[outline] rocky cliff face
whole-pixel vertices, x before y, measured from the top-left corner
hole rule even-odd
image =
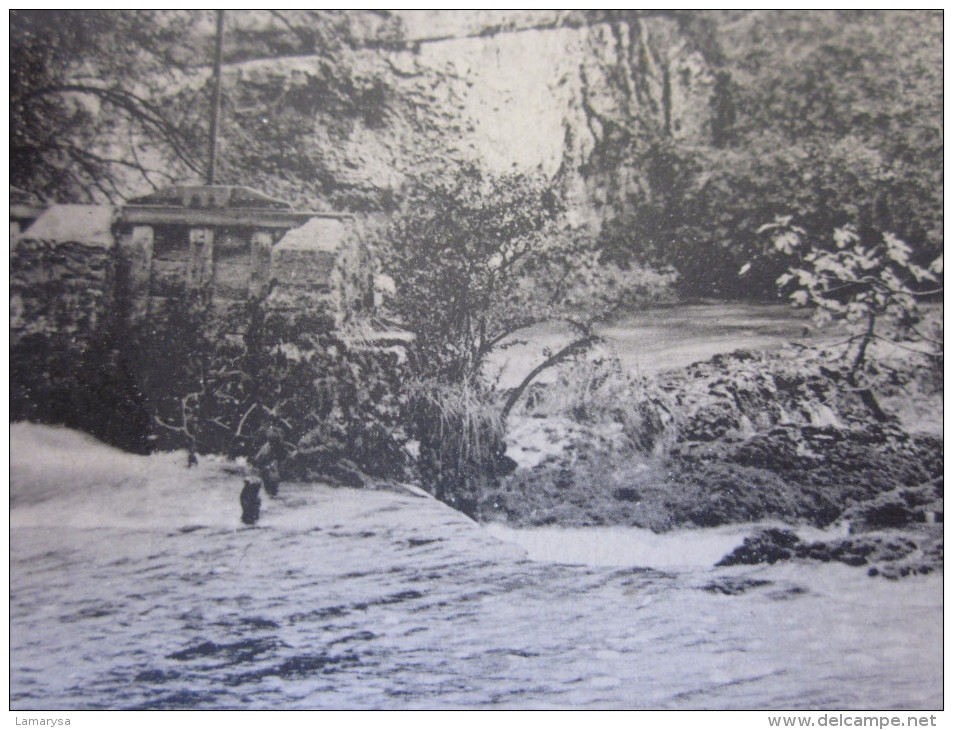
[[[263,158],[256,186],[301,204],[358,210],[386,209],[393,192],[410,176],[470,160],[489,172],[539,171],[549,176],[564,175],[572,194],[577,219],[597,219],[616,193],[642,185],[638,154],[653,140],[705,141],[710,134],[709,107],[714,85],[711,70],[677,16],[661,13],[599,18],[573,16],[564,12],[431,14],[423,11],[403,15],[406,41],[400,46],[370,46],[354,50],[346,62],[351,72],[342,95],[329,91],[336,81],[318,58],[306,57],[271,59],[229,65],[224,78],[235,100],[231,131],[226,130],[224,148],[248,155],[258,141],[271,135],[285,147],[281,155]]]

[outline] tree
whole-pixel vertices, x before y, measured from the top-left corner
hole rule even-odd
[[[681,291],[695,295],[772,297],[779,271],[776,257],[758,257],[760,225],[778,214],[792,212],[812,237],[830,237],[834,229],[853,221],[858,227],[892,231],[911,246],[917,259],[932,260],[942,249],[942,41],[942,16],[934,11],[697,11],[690,14],[698,28],[692,34],[712,73],[711,140],[660,139],[640,147],[632,164],[637,185],[617,186],[618,210],[607,220],[603,235],[608,256],[617,261],[667,262],[679,268]],[[744,278],[730,276],[746,261],[752,264]]]
[[[810,207],[798,216],[813,232],[828,225],[825,235],[831,234],[830,216],[840,217],[835,226],[853,219],[858,225],[893,231],[916,249],[927,247],[936,254],[942,243],[942,171],[936,163],[942,153],[942,15],[934,11],[864,11],[818,12],[797,11],[781,13],[754,13],[722,25],[724,41],[748,39],[746,43],[731,44],[730,65],[737,85],[738,131],[746,141],[764,140],[757,146],[798,149],[800,180],[790,180]]]
[[[591,237],[566,225],[561,219],[564,207],[559,189],[543,177],[517,174],[489,178],[470,166],[449,175],[422,180],[381,240],[388,272],[394,277],[395,291],[389,305],[394,316],[417,336],[413,350],[419,379],[409,387],[412,394],[409,420],[420,443],[423,474],[438,495],[465,511],[472,509],[482,482],[500,474],[506,417],[523,391],[541,372],[586,349],[598,339],[593,326],[629,299],[649,296],[664,278],[621,270],[611,264],[602,265]],[[529,372],[518,386],[505,393],[483,377],[488,356],[526,327],[561,320],[575,335],[558,351],[544,353],[543,361]]]
[[[152,10],[13,11],[10,16],[11,183],[45,199],[63,202],[118,202],[143,192],[205,175],[215,24],[212,11]],[[224,113],[220,136],[232,142],[223,146],[219,161],[220,181],[255,185],[302,198],[327,184],[329,175],[320,155],[305,143],[314,136],[317,113],[340,124],[357,117],[379,123],[387,91],[379,77],[364,78],[353,70],[354,51],[365,44],[400,44],[398,21],[385,11],[358,17],[351,11],[261,11],[226,12],[223,57],[226,68],[222,105]],[[307,59],[308,72],[301,79],[262,84],[243,83],[227,70],[256,60],[289,57]]]
[[[421,371],[455,384],[478,378],[486,356],[510,333],[537,320],[518,287],[530,265],[540,263],[541,234],[563,210],[558,194],[543,180],[516,175],[494,180],[483,176],[475,167],[468,167],[452,178],[422,181],[410,194],[403,214],[396,219],[389,230],[388,270],[394,274],[396,289],[393,305],[395,314],[415,332]]]
[[[407,417],[411,433],[420,443],[420,468],[424,481],[437,497],[471,515],[485,486],[494,480],[505,449],[503,438],[505,426],[490,386],[481,377],[486,357],[510,334],[539,320],[534,313],[543,302],[524,288],[530,270],[541,264],[542,234],[562,211],[561,201],[553,188],[543,179],[514,175],[497,180],[485,178],[476,168],[468,167],[449,177],[424,180],[412,191],[402,214],[391,225],[384,242],[388,269],[395,281],[395,294],[390,304],[395,317],[415,334],[414,358],[418,369],[417,382],[410,384]]]
[[[793,289],[790,296],[795,305],[814,307],[814,320],[822,324],[836,319],[847,322],[853,332],[851,341],[856,347],[849,373],[850,384],[857,385],[857,375],[866,362],[868,348],[875,339],[884,337],[877,328],[887,322],[893,339],[929,340],[935,348],[943,345],[918,330],[922,317],[917,299],[937,296],[942,290],[937,287],[942,268],[942,255],[925,268],[915,263],[912,248],[891,232],[861,234],[852,224],[838,228],[833,235],[833,246],[811,244],[804,229],[792,223],[788,215],[762,227],[761,232],[772,235],[774,248],[783,255],[797,258],[797,263],[779,277],[777,283],[782,290]]]
[[[586,230],[571,228],[562,217],[566,207],[558,185],[540,176],[517,173],[496,177],[485,175],[473,166],[463,166],[451,175],[422,179],[408,195],[402,212],[397,215],[380,242],[387,268],[395,280],[396,293],[389,304],[395,316],[416,335],[416,352],[421,373],[449,383],[473,382],[481,377],[488,355],[517,332],[538,323],[559,320],[576,332],[579,347],[594,340],[593,325],[627,302],[656,294],[667,277],[639,271],[629,272],[601,261],[599,250]]]
[[[10,182],[50,200],[70,201],[121,200],[131,180],[139,178],[157,186],[171,182],[177,171],[201,172],[200,160],[192,133],[170,114],[160,101],[163,90],[197,60],[188,40],[195,37],[197,14],[160,11],[59,11],[11,10],[10,134]]]

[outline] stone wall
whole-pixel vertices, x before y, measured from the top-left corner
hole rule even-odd
[[[241,321],[226,321],[235,310],[251,300],[263,300],[268,307],[282,311],[326,309],[335,325],[345,324],[372,306],[368,257],[347,216],[314,216],[299,227],[287,230],[230,225],[124,224],[121,212],[106,206],[54,205],[47,208],[33,225],[11,238],[11,330],[14,344],[30,333],[76,334],[95,328],[116,299],[118,285],[131,322],[161,318],[169,303],[187,297],[201,298],[220,328],[241,330]]]
[[[11,346],[18,345],[31,335],[68,337],[78,349],[101,325],[113,304],[115,291],[115,243],[111,231],[113,209],[103,206],[56,205],[48,207],[26,234],[19,235],[11,241],[10,270],[10,324]]]
[[[146,375],[157,367],[180,372],[191,348],[186,344],[177,363],[170,353],[152,356],[167,358],[163,363],[145,362],[142,353],[171,333],[180,344],[195,341],[195,334],[240,344],[259,308],[278,317],[273,321],[331,330],[367,320],[373,301],[368,255],[349,216],[298,213],[275,207],[258,209],[187,206],[164,200],[117,209],[107,206],[47,205],[30,226],[11,225],[10,291],[11,313],[11,418],[61,423],[83,429],[125,448],[145,449],[151,405],[167,397],[161,381]],[[143,435],[133,444],[122,434],[138,430]],[[190,196],[191,187],[177,197],[178,202]],[[177,339],[176,327],[190,328]]]
[[[133,370],[110,343],[118,333],[119,314],[116,245],[112,232],[114,210],[105,206],[52,205],[39,213],[35,223],[11,239],[10,272],[10,397],[11,419],[61,424],[84,430],[111,444],[139,453],[146,451],[147,418],[143,409]]]
[[[352,321],[373,306],[369,264],[366,250],[360,243],[353,228],[346,219],[313,218],[299,228],[289,231],[274,248],[271,255],[270,292],[266,301],[269,308],[284,311],[303,311],[325,309],[336,327]],[[335,306],[328,306],[332,300]]]

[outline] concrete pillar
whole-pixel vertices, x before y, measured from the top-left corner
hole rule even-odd
[[[269,230],[254,230],[251,235],[249,291],[249,296],[254,299],[267,295],[270,278],[270,264],[271,250],[273,243],[273,233]]]
[[[186,285],[189,290],[204,292],[209,289],[214,275],[214,231],[210,228],[194,228],[189,231],[189,255],[186,278]]]
[[[119,282],[119,286],[126,285],[129,297],[130,310],[128,314],[132,322],[139,321],[148,315],[151,284],[154,240],[154,229],[150,226],[134,226],[131,231],[120,238],[119,250],[126,276],[126,282]]]

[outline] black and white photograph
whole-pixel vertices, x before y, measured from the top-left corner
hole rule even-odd
[[[9,710],[17,724],[97,725],[89,711],[723,710],[754,727],[935,727],[943,696],[943,10],[31,10],[9,10]]]

